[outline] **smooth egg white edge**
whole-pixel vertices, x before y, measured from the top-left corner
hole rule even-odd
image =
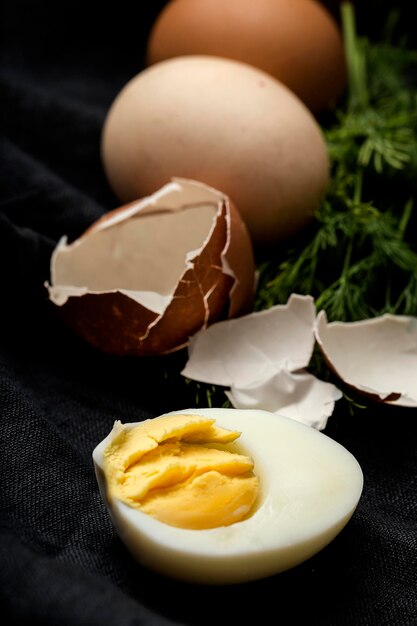
[[[242,432],[236,444],[254,459],[254,470],[260,481],[260,498],[255,512],[247,519],[230,526],[204,530],[193,530],[174,527],[161,522],[117,500],[108,502],[103,465],[103,452],[113,438],[111,433],[94,449],[93,458],[101,494],[120,537],[135,558],[149,568],[170,577],[190,582],[210,584],[230,584],[254,580],[282,572],[304,561],[318,552],[334,539],[350,519],[357,505],[363,489],[363,473],[355,457],[341,445],[322,433],[296,421],[263,410],[211,409],[189,409],[165,414],[193,414],[213,417],[218,426]],[[136,426],[137,422],[124,424],[129,428]]]

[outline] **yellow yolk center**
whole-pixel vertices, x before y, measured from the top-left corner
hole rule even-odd
[[[169,525],[191,529],[206,529],[229,525],[242,520],[248,516],[258,495],[259,483],[253,472],[253,462],[249,457],[227,450],[226,445],[236,440],[241,433],[216,427],[214,419],[193,415],[173,415],[146,421],[130,429],[116,421],[113,440],[104,452],[104,467],[109,497],[118,499]]]

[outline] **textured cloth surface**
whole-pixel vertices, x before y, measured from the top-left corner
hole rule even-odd
[[[102,3],[8,0],[2,8],[2,128],[0,240],[1,308],[0,349],[0,612],[2,623],[59,626],[199,625],[284,623],[329,626],[411,626],[417,623],[417,496],[416,411],[375,407],[353,416],[335,413],[325,432],[348,448],[364,468],[365,487],[358,509],[344,531],[325,550],[295,569],[265,580],[232,587],[197,587],[167,580],[140,567],[132,560],[115,533],[99,495],[91,459],[92,450],[110,430],[114,420],[136,421],[168,411],[195,405],[195,394],[178,375],[185,358],[184,353],[161,359],[120,359],[97,352],[72,335],[61,323],[47,300],[43,285],[49,276],[49,259],[54,246],[63,233],[75,239],[95,219],[118,204],[106,182],[100,160],[100,134],[107,110],[122,85],[143,67],[146,36],[164,1]],[[364,14],[361,19],[375,27],[374,20]]]

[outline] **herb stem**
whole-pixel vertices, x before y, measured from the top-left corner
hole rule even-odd
[[[341,278],[341,282],[345,283],[347,281],[351,260],[353,248],[353,242],[354,242],[353,238],[349,240],[345,256],[343,268]]]
[[[363,176],[363,169],[358,169],[357,175],[356,177],[354,189],[353,202],[355,206],[359,204],[360,204],[362,196]]]
[[[355,17],[354,9],[351,2],[343,2],[341,6],[341,11],[343,35],[345,44],[345,51],[349,81],[349,106],[350,110],[354,110],[358,107],[364,109],[368,106],[369,100],[368,95],[366,75],[366,67],[364,55],[359,44],[356,32]]]
[[[402,214],[398,229],[398,234],[400,239],[403,240],[405,235],[408,224],[412,214],[413,208],[414,203],[411,197],[406,204],[404,208],[403,214]]]

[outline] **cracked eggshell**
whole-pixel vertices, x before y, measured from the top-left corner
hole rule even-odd
[[[324,429],[338,399],[342,398],[342,393],[333,385],[320,380],[305,371],[310,361],[315,344],[314,327],[316,314],[313,297],[292,294],[286,304],[273,306],[269,309],[242,316],[237,319],[219,322],[193,337],[188,348],[189,358],[182,372],[185,377],[202,382],[231,387],[226,394],[234,407],[241,409],[263,409],[297,420],[320,430]]]
[[[342,392],[332,384],[321,380],[304,370],[293,372],[281,370],[267,379],[240,389],[232,386],[226,394],[235,408],[250,409],[262,409],[294,419],[318,430],[324,430],[328,419],[333,413],[335,402],[342,397]]]
[[[363,475],[358,462],[348,450],[327,436],[298,422],[266,411],[227,409],[187,409],[169,414],[188,413],[214,418],[218,426],[241,432],[237,445],[254,460],[254,470],[260,481],[260,497],[255,510],[251,516],[232,525],[202,530],[193,530],[169,526],[115,499],[109,500],[103,468],[103,452],[114,436],[111,432],[94,450],[93,458],[100,491],[120,537],[135,559],[151,569],[170,577],[194,583],[213,584],[231,584],[260,579],[289,569],[311,557],[331,542],[349,521],[359,501],[363,485]],[[137,425],[133,423],[125,426],[129,428]]]
[[[286,304],[274,306],[268,309],[248,314],[237,319],[220,322],[193,337],[188,348],[189,358],[182,373],[186,377],[215,385],[232,386],[243,388],[250,386],[259,381],[268,379],[274,374],[281,371],[295,371],[307,366],[313,353],[315,339],[313,333],[315,317],[314,301],[312,297],[292,294]]]
[[[223,193],[195,181],[175,179],[153,195],[131,203],[105,215],[88,229],[80,238],[69,245],[64,237],[54,251],[51,261],[51,282],[48,286],[50,300],[58,306],[64,319],[79,335],[101,350],[114,354],[153,355],[171,352],[187,345],[190,336],[217,320],[247,311],[252,306],[255,277],[254,262],[250,238],[238,212]]]
[[[329,161],[327,148],[321,128],[307,107],[284,85],[270,75],[244,63],[232,60],[206,56],[185,56],[167,60],[149,67],[130,80],[116,97],[107,114],[102,135],[102,159],[108,180],[117,196],[124,202],[152,193],[175,175],[201,181],[223,191],[237,207],[248,228],[255,245],[261,247],[273,245],[295,234],[312,222],[329,180]]]
[[[417,318],[387,314],[374,318],[353,322],[336,322],[328,323],[325,311],[321,311],[317,318],[315,332],[317,341],[326,360],[335,373],[350,387],[374,400],[405,407],[417,407]]]

